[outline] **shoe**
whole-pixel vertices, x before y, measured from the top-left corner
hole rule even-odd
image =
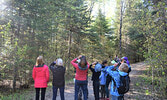
[[[107,98],[104,100],[109,100],[109,98]]]

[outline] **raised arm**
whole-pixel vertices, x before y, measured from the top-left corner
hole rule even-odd
[[[76,58],[72,60],[71,63],[76,69],[78,65],[79,64],[75,63],[77,60],[77,58]]]
[[[109,66],[106,71],[110,76],[113,76],[113,72],[115,72],[111,70],[114,68],[114,65],[111,66]]]
[[[89,68],[93,73],[95,71],[93,67],[92,69],[92,63]]]
[[[91,67],[96,64],[97,64],[97,62],[93,62],[89,67],[89,69],[93,72],[95,72],[95,69]]]
[[[49,67],[50,70],[52,71],[54,67],[55,63],[56,62],[52,62]]]

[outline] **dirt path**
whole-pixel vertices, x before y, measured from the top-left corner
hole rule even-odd
[[[131,67],[132,65],[132,70],[130,74],[131,82],[130,86],[131,84],[130,91],[126,94],[125,95],[125,100],[153,100],[151,96],[150,95],[146,95],[145,92],[141,91],[142,88],[140,88],[136,87],[136,84],[139,80],[140,82],[139,78],[140,74],[141,76],[144,70],[145,70],[147,65],[143,62],[139,62],[141,63],[132,64]],[[71,84],[66,85],[65,92],[65,99],[68,100],[74,100],[74,83],[69,83]],[[92,80],[91,82],[89,78],[88,87],[89,92],[89,96],[88,100],[94,100],[93,89],[92,84]],[[52,100],[52,90],[51,88],[47,88],[46,96],[46,100]],[[56,100],[61,100],[60,97],[60,95],[58,91],[58,95]]]
[[[131,82],[130,85],[130,89],[128,93],[126,94],[125,95],[125,100],[155,100],[155,99],[151,99],[153,98],[150,93],[150,95],[149,95],[145,93],[145,90],[149,88],[147,86],[146,88],[144,82],[142,86],[142,84],[138,85],[141,81],[141,78],[138,77],[142,76],[148,65],[147,65],[143,62],[138,62],[140,63],[133,64],[131,65],[132,69],[132,71],[130,73]],[[161,99],[157,99],[156,100],[160,100]]]
[[[66,85],[65,90],[65,99],[68,100],[74,100],[74,83],[68,83],[70,84]],[[91,82],[89,78],[88,87],[89,91],[89,95],[88,100],[94,100],[93,89],[92,84],[92,80]],[[52,89],[51,88],[47,90],[49,91],[46,92],[46,100],[52,100]],[[60,97],[60,95],[58,91],[58,95],[56,100],[61,100]]]

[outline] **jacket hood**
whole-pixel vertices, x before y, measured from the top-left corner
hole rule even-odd
[[[85,70],[89,67],[88,66],[87,64],[84,68],[78,65],[79,69],[81,70]]]
[[[118,71],[121,76],[125,76],[129,74],[128,73],[120,71],[119,69]]]
[[[43,63],[42,65],[40,64],[37,66],[34,67],[43,67],[44,65]]]
[[[42,65],[35,66],[37,72],[40,72],[46,69],[43,67],[46,66],[44,64]]]

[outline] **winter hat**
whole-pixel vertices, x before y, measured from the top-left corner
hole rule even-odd
[[[63,66],[63,60],[60,58],[59,57],[56,61],[56,65],[61,66]]]
[[[120,59],[124,59],[128,65],[130,64],[127,57],[123,57]]]

